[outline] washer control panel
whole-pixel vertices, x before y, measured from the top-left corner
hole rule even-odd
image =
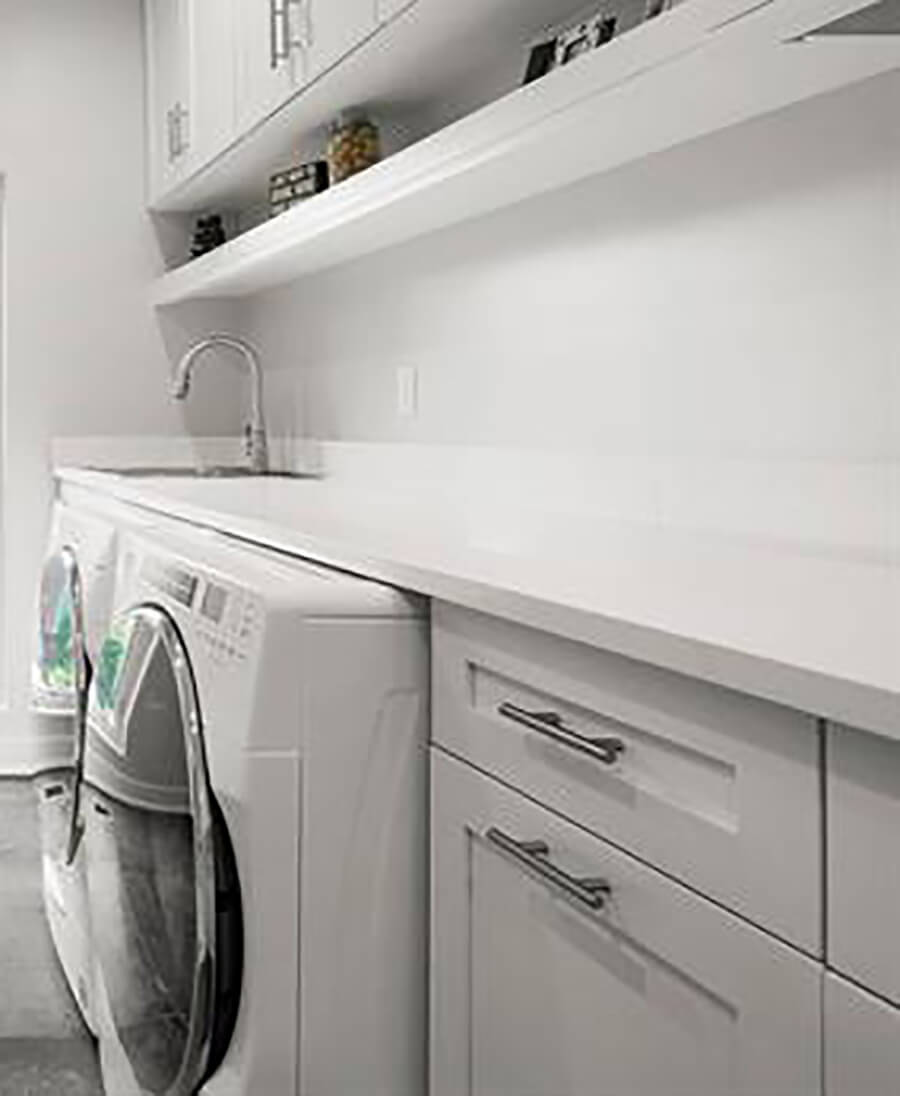
[[[194,609],[197,636],[214,662],[221,665],[235,661],[241,662],[245,661],[260,625],[261,611],[257,600],[249,591],[214,580],[203,578]]]
[[[259,599],[246,589],[160,557],[145,557],[140,576],[149,585],[192,614],[196,636],[214,663],[220,665],[245,661],[261,624],[262,611]]]

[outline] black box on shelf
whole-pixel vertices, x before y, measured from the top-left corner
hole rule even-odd
[[[269,191],[269,206],[270,216],[276,216],[286,211],[295,205],[327,189],[329,184],[328,166],[324,159],[294,166],[270,176]]]

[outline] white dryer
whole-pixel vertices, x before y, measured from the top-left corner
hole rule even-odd
[[[420,604],[399,592],[353,577],[199,533],[183,540],[125,536],[120,545],[115,615],[90,695],[83,808],[100,1050],[107,1091],[118,1096],[420,1096],[426,1086],[427,786],[427,631]]]

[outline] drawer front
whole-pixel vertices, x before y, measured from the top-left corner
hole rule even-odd
[[[439,603],[433,613],[433,738],[436,743],[646,860],[811,953],[821,954],[822,848],[820,737],[817,722],[811,717],[612,654],[479,614]]]
[[[816,962],[436,747],[432,752],[432,1096],[726,1096],[820,1096],[822,966]]]
[[[825,1091],[829,1096],[893,1096],[900,1091],[900,1010],[833,975],[826,976],[825,1003]]]
[[[900,856],[896,845],[900,831],[900,742],[838,726],[829,726],[827,740],[829,965],[900,1005]]]

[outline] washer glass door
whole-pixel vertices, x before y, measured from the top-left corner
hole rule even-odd
[[[85,649],[84,612],[81,575],[76,551],[67,545],[52,552],[44,563],[39,594],[37,644],[32,665],[31,706],[34,711],[75,715],[80,673],[84,672]]]
[[[122,1095],[191,1096],[217,1066],[232,1031],[240,991],[240,903],[234,859],[221,812],[210,789],[198,699],[186,649],[172,619],[160,608],[147,605],[135,608],[114,622],[104,660],[104,671],[92,690],[85,767],[85,840],[92,933],[98,1034],[107,1091]]]
[[[44,828],[50,847],[43,849],[55,864],[62,861],[71,867],[81,838],[80,804],[86,731],[87,701],[92,670],[86,647],[85,611],[82,577],[75,548],[66,545],[51,554],[45,563],[42,575],[39,604],[38,647],[32,670],[32,710],[64,714],[74,718],[74,744],[72,772],[61,779],[42,782],[43,808],[65,811],[66,817],[64,841],[57,823]]]

